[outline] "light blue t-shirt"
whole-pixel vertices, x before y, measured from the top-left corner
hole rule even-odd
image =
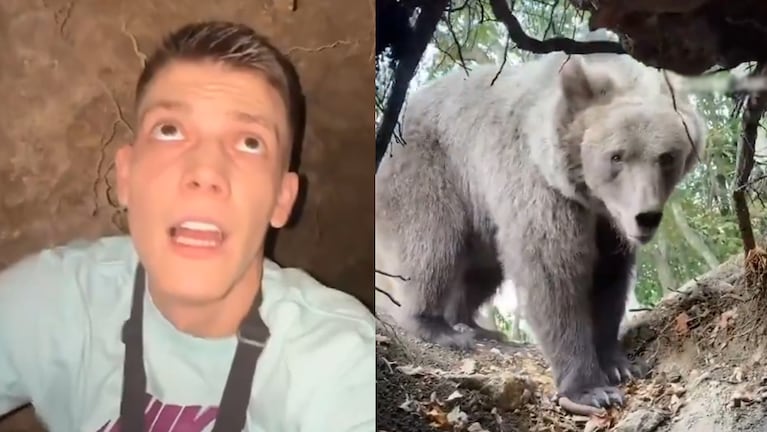
[[[129,236],[106,237],[92,243],[69,244],[29,256],[0,273],[0,416],[30,401],[51,432],[120,432],[119,418],[124,352],[120,331],[129,314],[137,255]],[[375,336],[373,315],[353,296],[325,287],[301,270],[282,268],[268,260],[264,264],[262,316],[271,334],[257,364],[245,429],[251,432],[375,432]],[[148,402],[145,413],[151,432],[206,432],[211,430],[236,347],[236,338],[205,340],[178,331],[156,310],[148,293],[145,297],[144,334],[144,357],[147,380]]]

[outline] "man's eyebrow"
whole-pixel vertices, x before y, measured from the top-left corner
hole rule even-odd
[[[191,111],[191,106],[181,101],[169,100],[158,100],[147,104],[142,107],[139,112],[139,119],[143,119],[144,116],[149,112],[158,109],[162,109],[170,111],[184,111],[186,112]]]
[[[256,124],[260,125],[269,129],[277,136],[279,136],[277,127],[274,121],[265,116],[241,111],[234,110],[236,111],[229,111],[230,116],[238,121],[245,123]]]

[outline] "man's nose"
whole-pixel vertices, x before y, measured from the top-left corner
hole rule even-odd
[[[185,189],[200,192],[211,193],[217,195],[228,196],[229,192],[226,157],[220,147],[213,143],[201,143],[189,150],[187,167],[182,184]]]

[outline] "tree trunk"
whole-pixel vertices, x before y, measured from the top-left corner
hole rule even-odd
[[[671,203],[670,206],[675,221],[683,236],[687,242],[695,251],[699,255],[705,260],[710,269],[715,269],[720,264],[716,256],[713,252],[689,225],[686,220],[686,216],[681,206],[677,203]]]

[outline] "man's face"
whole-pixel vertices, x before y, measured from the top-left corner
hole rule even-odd
[[[136,248],[156,288],[182,301],[200,304],[220,299],[247,274],[259,274],[255,261],[263,256],[264,238],[269,225],[279,228],[287,222],[297,191],[297,175],[286,171],[290,135],[285,104],[278,93],[264,78],[253,72],[234,70],[220,64],[176,61],[162,68],[148,86],[138,108],[138,121],[133,145],[120,148],[116,156],[119,201],[128,208],[128,222]]]

